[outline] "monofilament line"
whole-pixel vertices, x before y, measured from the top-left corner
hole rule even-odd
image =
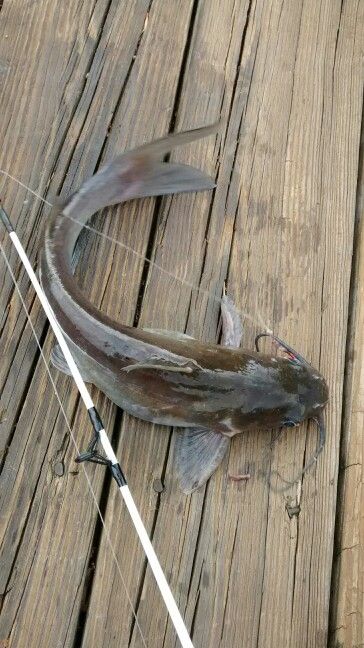
[[[30,314],[26,305],[16,278],[11,267],[9,260],[0,242],[0,250],[17,292],[39,350],[42,359],[57,400],[66,425],[77,454],[80,455],[80,449],[64,408],[61,398],[50,370],[39,338],[35,330]],[[84,464],[82,464],[83,471],[93,500],[105,533],[107,543],[111,551],[113,559],[122,582],[125,592],[128,601],[137,627],[141,637],[144,648],[148,647],[140,625],[135,608],[131,599],[125,579],[123,575],[119,561],[117,557],[115,548],[112,542],[111,537],[104,518],[101,512],[91,481]]]
[[[113,237],[98,230],[88,223],[81,223],[78,219],[63,213],[63,216],[75,223],[82,225],[82,227],[94,233],[98,236],[120,247],[146,263],[152,268],[160,272],[194,292],[204,295],[216,303],[221,305],[221,298],[209,290],[195,284],[187,280],[177,276],[173,273],[148,257],[139,252],[127,244]],[[259,325],[265,333],[272,333],[271,328],[265,323],[263,318],[257,309],[254,316],[242,311],[237,308],[236,310],[242,318],[250,321],[255,325]],[[15,182],[48,206],[52,207],[54,205],[20,180],[5,170],[0,169],[0,174],[4,175]]]
[[[126,505],[155,578],[180,642],[183,648],[194,648],[186,627],[151,542],[134,501],[123,473],[111,445],[91,397],[70,351],[67,343],[46,296],[43,291],[31,265],[26,253],[5,211],[0,207],[0,217],[22,262],[50,323],[76,384],[82,399],[89,413],[96,437],[103,447],[109,467]]]

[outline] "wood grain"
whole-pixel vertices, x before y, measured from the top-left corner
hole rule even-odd
[[[364,132],[362,127],[360,166],[358,179],[357,212],[354,264],[351,281],[351,314],[348,335],[346,366],[346,384],[343,417],[341,454],[340,459],[337,535],[335,546],[334,563],[333,596],[331,610],[330,644],[336,648],[347,646],[361,646],[364,642],[363,610],[364,606],[364,537],[363,504],[364,499],[363,476],[363,383],[364,349],[363,333],[364,327],[364,232],[363,228],[364,202],[363,184],[364,180],[363,158]]]
[[[311,360],[328,378],[332,395],[327,419],[328,443],[316,469],[284,494],[274,490],[282,484],[275,476],[269,489],[268,476],[271,468],[290,478],[315,449],[315,430],[300,428],[281,437],[271,452],[267,432],[246,434],[234,440],[228,457],[206,487],[186,498],[177,488],[173,456],[176,431],[138,421],[120,411],[93,390],[136,500],[197,647],[273,646],[326,647],[335,518],[339,515],[342,547],[361,529],[349,506],[357,474],[350,472],[336,510],[336,496],[348,315],[360,297],[349,299],[354,230],[362,99],[363,4],[358,0],[305,0],[149,1],[77,3],[48,0],[42,5],[5,0],[0,16],[1,141],[0,166],[48,198],[73,191],[85,177],[121,150],[173,130],[226,119],[219,134],[173,154],[174,159],[199,166],[217,178],[216,192],[142,201],[104,212],[94,223],[110,236],[123,242],[186,282],[177,281],[116,244],[88,233],[78,269],[79,281],[95,303],[114,318],[139,325],[182,330],[203,339],[219,339],[219,300],[224,282],[246,318],[244,345],[252,347],[253,336],[263,321]],[[0,462],[1,640],[14,647],[50,645],[73,647],[107,644],[111,647],[177,645],[176,637],[116,489],[100,467],[85,466],[108,531],[100,523],[82,468],[75,470],[75,451],[45,366],[4,263],[0,292]],[[359,612],[347,621],[345,615],[362,604],[355,585],[360,567],[360,548],[354,548],[336,571],[340,595],[330,608],[335,641],[350,646],[363,640]],[[1,196],[35,265],[41,239],[41,224],[49,209],[8,178],[1,178]],[[90,430],[71,381],[50,370],[80,448],[87,444]],[[14,253],[4,244],[48,361],[52,341],[43,316]],[[346,386],[351,428],[360,434],[360,421],[352,408],[361,399],[354,379]],[[352,348],[360,348],[361,309],[352,313]],[[228,474],[250,471],[252,480],[240,483],[230,480]],[[362,461],[354,443],[348,459],[348,464]],[[352,376],[360,376],[361,357],[358,351]],[[119,563],[112,560],[110,541]]]

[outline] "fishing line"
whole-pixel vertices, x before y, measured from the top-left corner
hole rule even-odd
[[[74,217],[64,214],[63,216],[76,223],[99,236],[129,252],[141,260],[148,263],[150,267],[154,268],[167,276],[173,280],[178,282],[191,290],[204,295],[211,299],[216,303],[221,305],[221,298],[217,296],[207,289],[198,286],[187,280],[180,278],[159,264],[136,250],[132,247],[113,237],[100,231],[88,224],[84,224]],[[236,307],[237,311],[241,317],[250,321],[255,325],[259,325],[264,332],[271,334],[272,330],[264,321],[258,310],[254,316],[250,315],[242,311]],[[0,169],[1,174],[11,179],[28,191],[41,201],[51,207],[54,206],[48,200],[22,182],[16,177],[4,170]]]
[[[86,229],[111,242],[131,253],[141,260],[148,263],[151,267],[160,271],[169,277],[192,290],[205,295],[210,298],[215,302],[221,305],[221,298],[219,298],[208,290],[194,284],[178,277],[171,272],[125,243],[117,239],[98,230],[91,225],[82,223],[77,219],[66,214],[63,215],[65,217],[74,222],[81,225]],[[1,168],[0,173],[12,180],[29,192],[42,202],[51,207],[53,206],[51,203],[16,177]],[[259,324],[264,331],[259,337],[267,335],[272,335],[272,331],[264,322],[259,312],[256,313],[256,317],[251,316],[243,312],[236,307],[237,312],[244,318],[249,320],[254,324]],[[266,451],[263,451],[260,461],[264,461],[268,457],[269,453],[272,448],[272,444],[269,444]],[[290,482],[283,477],[278,471],[273,471],[270,476],[270,481],[275,472],[280,479],[292,485],[296,480]]]
[[[19,297],[40,352],[42,359],[44,363],[56,397],[58,402],[77,454],[81,453],[66,413],[60,396],[50,370],[42,347],[34,326],[32,322],[30,314],[23,297],[17,280],[12,270],[9,260],[3,247],[0,241],[0,250],[5,262]],[[92,498],[94,502],[101,522],[107,539],[107,543],[111,551],[115,565],[120,576],[135,622],[140,633],[144,648],[148,647],[143,633],[124,578],[121,569],[111,537],[104,518],[102,514],[89,476],[84,464],[82,462],[82,467]]]
[[[97,430],[97,420],[92,421],[95,430],[98,434],[104,448],[112,474],[116,480],[137,532],[150,566],[153,572],[177,634],[183,646],[193,646],[186,627],[176,604],[150,540],[128,487],[104,430]],[[85,228],[121,247],[166,275],[193,290],[206,295],[221,305],[221,300],[207,290],[196,286],[186,280],[180,279],[170,272],[122,242],[99,231],[87,224]],[[73,443],[77,451],[77,444],[73,433],[51,374],[39,340],[31,321],[30,315],[21,294],[19,286],[12,270],[4,249],[0,242],[0,249],[29,322],[47,372],[50,378],[53,389],[58,401]],[[87,473],[84,469],[88,485],[94,501],[113,556],[114,561],[123,584],[131,610],[142,639],[143,647],[148,648],[134,608],[108,531]],[[51,204],[16,177],[4,170],[0,169],[0,173],[9,178],[47,204]],[[36,289],[37,280],[26,254],[23,249],[20,255],[23,265],[28,263],[29,269],[26,268],[30,278],[29,270],[33,275],[32,283]],[[85,398],[87,390],[83,394],[74,371],[72,371],[74,379],[86,406]],[[13,61],[15,57],[15,49],[6,77],[6,83],[9,78]],[[40,294],[41,301],[49,320],[50,316],[42,300],[42,294]],[[70,361],[75,364],[70,353],[68,363],[71,369]],[[92,410],[97,414],[95,408],[88,408],[89,414]],[[254,322],[254,318],[241,314]],[[15,239],[12,240],[19,253]],[[70,218],[77,223],[83,225],[76,219]],[[75,371],[79,373],[76,365],[74,365]],[[55,334],[56,330],[50,321]],[[112,457],[116,460],[115,466]],[[123,483],[117,480],[124,479]],[[79,459],[83,456],[79,454]]]
[[[170,595],[171,600],[168,605],[166,599],[166,592],[169,588],[150,541],[127,485],[125,481],[125,487],[122,483],[120,490],[125,489],[123,497],[132,518],[150,565],[153,571],[177,633],[183,645],[193,645],[184,624],[181,616],[180,623],[176,623],[176,616],[180,615],[172,594],[167,591],[167,595]],[[62,413],[75,448],[79,452],[76,440],[66,414],[59,394],[49,369],[41,344],[34,327],[28,310],[4,249],[0,241],[0,250],[10,274],[35,339]],[[221,300],[207,290],[194,285],[190,282],[179,278],[155,262],[120,241],[97,230],[90,225],[86,225],[85,228],[123,248],[166,275],[193,290],[206,295],[221,305]],[[107,539],[107,543],[112,553],[113,559],[122,582],[136,624],[140,633],[144,648],[148,648],[138,620],[137,615],[131,600],[111,538],[103,517],[93,488],[85,467],[83,467],[87,482]],[[11,174],[0,169],[0,173],[9,178],[30,192],[46,204],[51,205],[49,202]],[[6,86],[10,76],[11,70],[16,53],[16,47],[20,37],[21,29],[19,29],[13,53],[6,76]],[[255,322],[254,318],[241,312],[243,317]],[[261,326],[263,322],[263,328],[268,329],[258,313],[258,319]],[[145,547],[149,542],[150,547],[149,554]],[[158,567],[160,571],[159,578],[155,575]],[[105,433],[102,429],[99,436],[103,433],[108,441]],[[77,223],[82,224],[76,219],[70,218]],[[185,635],[185,639],[181,639],[181,635]],[[153,552],[156,561],[153,561]],[[109,451],[113,454],[111,446]],[[24,14],[21,21],[22,27]],[[165,584],[161,583],[164,578]],[[115,467],[111,465],[111,470]]]
[[[36,332],[31,319],[30,314],[21,293],[19,285],[13,272],[7,256],[0,241],[0,250],[5,262],[19,297],[38,347],[61,411],[71,438],[77,453],[79,453],[78,445],[72,429],[63,406],[63,404],[50,370],[39,339]],[[103,516],[89,476],[84,464],[82,468],[93,500],[106,537],[107,544],[110,550],[124,589],[132,614],[141,637],[144,648],[148,648],[144,635],[142,630],[125,580],[117,556],[111,537]],[[22,12],[19,29],[17,31],[17,35],[3,86],[4,89],[7,86],[16,56],[16,51],[25,18],[26,12]],[[9,178],[24,188],[45,203],[51,206],[50,203],[10,173],[0,169],[0,173]]]
[[[77,463],[88,461],[104,465],[110,470],[129,513],[143,549],[176,632],[183,648],[194,648],[186,625],[179,610],[153,546],[133,498],[124,474],[115,454],[104,427],[87,387],[75,362],[63,332],[54,314],[46,295],[43,291],[28,257],[17,235],[5,210],[0,207],[0,218],[20,258],[39,299],[78,389],[80,395],[89,415],[93,430],[93,437],[85,452],[80,453],[76,459]],[[100,442],[105,455],[100,454],[96,448]]]

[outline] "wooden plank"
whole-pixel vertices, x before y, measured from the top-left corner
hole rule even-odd
[[[125,416],[119,454],[132,433],[135,447],[125,460],[145,477],[135,485],[139,505],[146,506],[144,494],[150,492],[150,507],[156,507],[154,540],[189,622],[197,646],[251,645],[326,646],[335,499],[337,454],[343,374],[343,356],[336,358],[345,341],[350,266],[361,100],[361,77],[348,75],[358,64],[361,21],[356,15],[357,3],[346,4],[341,15],[341,3],[252,3],[234,98],[227,91],[225,108],[232,102],[227,136],[219,156],[219,180],[231,179],[230,190],[219,186],[208,219],[201,220],[206,197],[166,200],[155,240],[155,259],[165,267],[193,281],[200,268],[202,241],[207,230],[201,286],[219,295],[228,270],[229,249],[235,228],[228,286],[245,313],[257,313],[257,303],[264,319],[316,363],[329,378],[333,396],[329,420],[330,442],[317,472],[306,476],[299,492],[294,489],[284,495],[268,491],[263,457],[267,446],[267,433],[237,439],[224,469],[217,473],[206,489],[185,500],[177,490],[173,475],[173,446],[165,440],[166,460],[157,461],[163,445],[162,430],[148,445],[148,462],[141,455],[146,440],[134,432],[134,424]],[[150,272],[140,323],[182,329],[187,321],[187,331],[209,339],[216,337],[218,313],[215,301],[200,295],[186,309],[186,289],[168,285],[159,272]],[[116,584],[102,548],[83,645],[122,634],[125,617],[120,613]],[[200,8],[191,47],[178,122],[185,126],[197,89],[196,78],[206,83],[205,60],[198,46],[210,35],[212,51],[219,41],[210,24],[218,24],[210,5],[208,18]],[[173,644],[173,634],[148,571],[137,608],[140,624],[152,645]],[[289,477],[303,464],[306,440],[301,430],[283,439],[275,451],[273,466]],[[257,476],[249,484],[237,486],[228,482],[226,473],[247,469]],[[100,581],[113,582],[114,597],[103,602]],[[162,478],[166,488],[160,497],[152,492],[153,479]],[[122,529],[116,529],[113,538],[121,553],[126,542]],[[331,341],[320,350],[320,329],[326,342],[333,321],[337,323]],[[160,309],[166,298],[167,286],[173,294],[173,310]],[[314,442],[312,430],[307,437],[307,454],[313,453]],[[135,632],[132,645],[142,645],[139,633]],[[333,253],[337,239],[343,245],[338,255]],[[300,516],[288,517],[298,503]],[[195,161],[194,153],[183,155],[184,160]],[[101,629],[96,620],[96,610],[102,614]],[[117,506],[111,495],[110,517]]]
[[[44,408],[36,409],[33,404],[49,389],[44,370],[40,364],[15,430],[2,475],[3,481],[1,492],[6,504],[2,509],[4,540],[2,548],[6,557],[6,569],[2,571],[5,598],[2,617],[1,636],[7,636],[11,631],[11,641],[16,645],[38,645],[46,627],[50,641],[54,632],[54,642],[73,641],[73,635],[78,616],[81,594],[80,583],[84,577],[90,546],[90,540],[96,519],[84,483],[75,486],[73,472],[74,450],[65,436],[64,421],[53,431],[60,408],[55,400],[49,404],[49,417],[45,419]],[[113,106],[118,105],[146,22],[148,5],[139,3],[127,12],[118,10],[119,2],[111,4],[100,25],[100,37],[94,42],[95,50],[87,72],[87,81],[82,83],[83,91],[71,111],[71,120],[67,125],[67,136],[57,159],[57,177],[53,178],[53,187],[59,186],[67,172],[65,187],[69,192],[72,179],[77,184],[82,176],[91,174],[100,155],[110,123]],[[166,80],[162,101],[169,99],[172,104],[178,77],[179,64],[176,59],[176,66],[169,66],[170,85]],[[57,480],[44,491],[44,483],[53,482],[53,465],[56,459],[68,467],[63,479]],[[67,390],[61,391],[64,381],[61,377],[57,382],[66,410],[72,411],[75,402],[74,393],[67,400]],[[91,101],[97,126],[91,145],[87,131],[92,123],[92,116],[88,116]],[[82,164],[77,150],[77,161],[68,163],[78,138],[82,144]],[[90,433],[85,417],[76,420],[77,429],[85,430],[82,444]],[[64,514],[59,517],[59,500],[73,501],[73,510],[64,509]],[[47,434],[42,434],[40,447],[34,453],[34,445],[45,422]],[[27,386],[26,365],[16,372],[23,378],[23,391]],[[103,477],[102,472],[97,472],[94,486],[99,492]],[[82,32],[84,24],[88,24],[92,33],[96,26],[81,14]],[[45,26],[40,36],[50,38],[52,23]],[[44,464],[44,455],[49,442],[52,460]],[[79,540],[79,547],[76,562],[71,557]],[[128,48],[121,44],[127,42],[123,29],[127,31],[130,39]],[[132,289],[137,296],[139,282],[137,277]],[[168,122],[159,126],[162,134],[168,126]],[[85,47],[82,42],[74,48],[84,51]],[[54,589],[54,578],[59,582],[59,590]],[[150,92],[152,105],[159,106]],[[35,101],[34,114],[41,110]],[[108,420],[107,407],[103,407],[105,419]],[[180,57],[183,52],[183,40],[181,36]],[[188,17],[189,7],[186,3],[184,11]],[[43,597],[46,603],[43,607],[39,599]],[[49,341],[45,352],[49,358]],[[11,369],[17,364],[13,356]],[[155,125],[160,115],[155,112]],[[40,614],[38,625],[35,610]],[[34,65],[38,62],[34,50]],[[66,27],[62,19],[60,29]],[[21,81],[14,78],[14,86]],[[21,306],[14,299],[17,310]],[[61,531],[69,527],[69,534]],[[10,318],[9,338],[12,333]],[[75,538],[74,529],[80,531]],[[5,205],[10,204],[4,195]],[[62,607],[58,603],[62,595]],[[11,569],[16,558],[15,569]],[[15,423],[7,420],[9,426]],[[167,121],[170,114],[166,111]]]
[[[364,642],[364,629],[363,620],[364,598],[363,579],[364,533],[363,518],[364,498],[363,475],[363,419],[364,405],[363,398],[364,336],[364,232],[363,227],[364,205],[364,194],[363,190],[364,176],[363,158],[364,132],[362,124],[361,162],[358,180],[357,214],[355,260],[351,283],[351,300],[352,308],[347,346],[346,371],[347,378],[345,391],[339,481],[337,540],[335,545],[334,564],[333,597],[331,612],[330,645],[339,648],[346,646],[361,646]]]
[[[47,174],[51,174],[74,106],[66,99],[68,87],[77,105],[97,35],[101,30],[107,3],[98,2],[92,10],[81,3],[78,8],[79,25],[73,8],[65,5],[60,8],[50,2],[40,10],[34,4],[24,7],[19,3],[6,3],[2,10],[1,69],[7,70],[3,85],[1,111],[3,116],[0,127],[2,143],[0,168],[11,173],[40,191],[44,193]],[[31,504],[37,504],[34,494],[44,460],[44,456],[58,413],[55,403],[49,412],[48,427],[38,440],[39,450],[34,451],[34,443],[38,436],[37,426],[32,429],[38,401],[34,393],[29,405],[22,410],[38,359],[37,347],[20,302],[15,292],[11,277],[3,264],[3,280],[1,284],[1,309],[7,316],[2,326],[1,339],[1,408],[2,412],[0,452],[2,460],[1,485],[1,551],[3,556],[0,589],[4,599],[9,588],[15,595],[15,590],[10,583],[12,568],[22,542]],[[2,176],[2,201],[9,210],[34,263],[39,248],[38,202],[14,182]],[[7,243],[6,249],[32,317],[38,336],[42,335],[44,320],[32,291],[27,295],[28,283],[11,248]],[[6,610],[2,618],[2,634],[7,635],[9,628]],[[44,394],[47,383],[43,372],[43,384],[35,383]],[[18,597],[26,576],[25,571],[18,583]],[[54,39],[58,27],[64,38]],[[31,36],[38,47],[30,48]],[[30,452],[32,459],[29,464],[24,463]],[[21,557],[15,567],[21,564]],[[16,605],[11,614],[16,613]]]
[[[111,106],[118,101],[120,92],[127,77],[145,20],[147,2],[143,12],[140,4],[124,16],[124,24],[128,29],[129,39],[122,39],[119,31],[109,33],[117,3],[112,4],[97,2],[89,14],[80,4],[75,16],[68,6],[61,12],[52,2],[39,20],[35,4],[30,14],[13,4],[4,6],[2,57],[6,58],[11,29],[18,35],[7,65],[9,76],[5,79],[3,97],[4,119],[1,124],[3,146],[1,150],[0,168],[11,173],[43,195],[50,184],[49,193],[54,196],[64,184],[70,190],[70,177],[78,184],[84,175],[93,171],[104,143],[111,117]],[[25,315],[17,299],[11,300],[15,290],[9,273],[4,273],[0,296],[6,318],[2,325],[0,379],[2,387],[1,409],[7,413],[1,429],[0,452],[2,456],[12,434],[32,370],[36,346],[30,330],[26,328],[23,335],[19,337],[25,326]],[[11,179],[4,179],[2,198],[34,263],[40,247],[42,228],[38,223],[44,212],[39,210],[39,202]],[[97,128],[93,137],[91,151],[84,142],[82,148],[85,152],[85,166],[79,163],[80,144],[77,150],[78,177],[73,166],[69,168],[73,150],[79,141],[83,126],[90,127],[87,117],[92,99],[95,103],[96,118],[103,126]],[[27,290],[28,282],[11,246],[7,245],[10,260],[24,295]],[[34,30],[33,37],[43,55],[39,57],[37,49],[32,50],[32,59],[23,48],[24,36],[29,34],[30,25]],[[106,66],[103,55],[108,38],[120,53],[121,60],[110,57]],[[58,30],[63,30],[63,39],[53,39],[49,34],[56,34]],[[34,302],[34,321],[38,320],[39,304]],[[32,290],[27,299],[28,306],[32,305],[34,295]],[[37,90],[28,97],[28,84]],[[45,320],[40,315],[39,334]],[[95,96],[95,86],[99,83],[99,92]],[[17,17],[24,15],[19,27]],[[70,49],[65,49],[64,38]],[[109,20],[103,25],[109,12]],[[58,68],[62,61],[65,67]]]
[[[81,591],[80,584],[84,576],[90,535],[88,520],[90,513],[90,502],[84,510],[81,492],[73,485],[73,478],[66,474],[62,485],[56,484],[62,493],[61,498],[71,502],[71,510],[66,509],[59,519],[59,507],[54,499],[42,514],[41,530],[30,546],[21,547],[17,559],[18,564],[26,563],[24,578],[28,579],[24,593],[25,580],[17,583],[16,593],[14,587],[6,598],[3,611],[4,633],[12,627],[11,641],[16,645],[38,644],[46,626],[50,642],[53,636],[59,642],[72,643],[74,630],[77,622]],[[139,111],[138,118],[129,110],[122,145],[131,144],[136,132],[134,128],[144,119],[149,128],[145,131],[149,137],[155,133],[163,134],[167,129],[171,118],[179,71],[189,22],[190,4],[182,3],[179,12],[171,17],[176,23],[168,44],[170,56],[165,58],[166,49],[157,49],[154,43],[164,41],[164,24],[172,11],[156,1],[151,11],[148,31],[140,43],[140,54],[143,64],[136,60],[133,73],[129,69],[126,80],[130,77],[131,89],[124,88],[121,102],[120,87],[114,104],[119,107],[117,115],[122,115],[132,98]],[[115,118],[110,130],[110,111],[112,93],[109,87],[115,80],[115,69],[121,64],[117,58],[106,58],[102,78],[99,72],[99,63],[96,51],[85,89],[68,130],[71,142],[76,136],[82,144],[81,156],[76,152],[69,164],[65,150],[60,153],[58,163],[65,174],[65,162],[69,166],[64,188],[69,191],[73,182],[79,182],[78,174],[91,172],[90,166],[101,155],[95,144],[96,137],[91,143],[87,133],[93,120],[89,112],[95,110],[95,117],[100,118],[100,106],[109,102],[102,125],[97,124],[98,141],[102,144],[104,135],[108,129],[112,132],[109,137],[110,144],[106,149],[106,155],[113,155],[112,146],[120,150],[120,125]],[[124,222],[124,237],[143,253],[148,240],[148,234],[153,214],[153,207],[150,202],[146,209],[138,208],[141,215],[137,228],[129,221]],[[125,14],[119,11],[117,17],[112,13],[105,23],[104,38],[112,43],[115,34],[120,35],[125,27]],[[131,274],[135,281],[129,281],[131,306],[136,300],[142,267],[139,260]],[[100,304],[110,280],[95,286],[90,280],[86,287]],[[74,551],[75,539],[72,531],[75,527],[80,529],[76,566],[68,560]],[[65,466],[72,466],[73,449],[66,443],[66,450],[61,452]],[[54,577],[66,594],[59,606],[59,590],[54,590]],[[77,428],[89,430],[84,416],[77,420]],[[150,115],[143,113],[140,104],[144,102],[147,110],[146,96],[149,100]],[[154,75],[158,71],[163,79],[163,88],[159,88]],[[104,279],[105,259],[99,266],[99,276]],[[70,533],[60,533],[68,521],[70,525]],[[124,319],[133,318],[135,307],[130,307],[129,316],[124,315]],[[8,609],[17,615],[15,620],[7,615]],[[142,20],[144,33],[148,15]],[[100,471],[95,483],[100,486]],[[120,286],[120,275],[116,275],[116,282]],[[139,127],[138,137],[142,139],[143,135]],[[19,432],[24,431],[24,425],[19,425]],[[122,295],[126,304],[128,296]],[[72,491],[76,499],[69,497]],[[27,530],[33,526],[28,522]],[[63,558],[60,565],[60,554]]]
[[[188,583],[193,566],[193,557],[199,534],[204,491],[197,492],[193,498],[187,498],[179,491],[173,475],[173,462],[169,459],[170,443],[169,429],[141,423],[124,414],[122,423],[118,452],[128,468],[132,489],[144,518],[149,520],[152,530],[157,526],[153,539],[180,606],[185,611],[188,594]],[[180,128],[215,121],[223,110],[228,111],[232,96],[246,19],[248,4],[242,3],[238,8],[233,2],[215,3],[198,5],[181,96],[181,106],[177,120]],[[153,258],[160,266],[189,282],[198,284],[203,262],[203,248],[211,194],[174,197],[164,201],[156,231]],[[128,603],[120,598],[120,582],[109,559],[109,548],[103,542],[97,566],[83,645],[93,645],[103,641],[112,642],[115,637],[123,638],[132,619]],[[140,317],[140,325],[185,330],[192,291],[154,268],[149,274]],[[175,638],[174,631],[167,624],[166,613],[153,579],[148,576],[148,586],[143,589],[135,604],[141,629],[147,645],[174,645]],[[210,138],[173,155],[173,158],[196,165],[211,173],[218,166],[219,146],[215,144],[215,138]],[[134,536],[125,525],[125,518],[118,513],[119,523],[112,526],[112,540],[120,557],[133,546],[132,570],[125,572],[128,578],[138,578],[142,587],[145,574],[137,572],[134,554]],[[108,509],[110,527],[119,503],[117,494],[111,491]],[[135,624],[131,637],[131,645],[142,645],[141,633]],[[155,480],[164,482],[166,486],[162,494],[154,490]],[[105,590],[111,592],[105,600]],[[153,600],[153,612],[149,607]]]
[[[25,8],[19,3],[6,3],[2,10],[0,57],[2,71],[1,134],[0,169],[20,178],[22,182],[44,194],[47,180],[51,174],[74,106],[67,98],[68,88],[76,105],[83,86],[92,52],[90,28],[85,30],[84,25],[92,26],[94,40],[101,26],[107,4],[97,3],[94,13],[81,4],[78,10],[82,29],[78,24],[74,11],[63,3],[61,10],[51,3],[47,3],[40,17],[35,5],[28,4]],[[35,354],[35,343],[30,330],[23,331],[25,324],[25,315],[14,293],[14,287],[9,273],[4,271],[0,289],[2,309],[0,382],[2,386],[1,407],[6,413],[6,425],[1,427],[0,453],[3,454],[14,427]],[[40,231],[38,219],[39,201],[11,179],[1,176],[2,200],[12,217],[34,263],[38,253],[40,241]],[[26,295],[28,284],[15,253],[6,241],[6,249],[24,295]],[[62,25],[64,36],[55,43],[49,34],[55,34],[58,23]],[[33,296],[33,291],[27,298],[28,307],[32,306]],[[38,307],[35,303],[34,322],[38,317]],[[39,49],[30,46],[32,36]],[[38,331],[44,328],[40,320]],[[83,54],[80,58],[78,47]]]
[[[278,128],[279,116],[263,103],[260,113],[268,115],[257,127],[255,139],[269,150],[260,152],[262,172],[259,176],[254,166],[252,183],[253,211],[257,202],[265,201],[269,206],[269,216],[264,213],[249,251],[247,241],[250,237],[243,220],[242,236],[236,237],[237,253],[248,261],[247,275],[255,279],[253,286],[248,283],[248,299],[263,287],[264,316],[276,331],[302,352],[327,376],[331,392],[331,401],[327,417],[328,439],[326,450],[315,472],[306,475],[299,487],[284,494],[271,493],[269,499],[260,614],[257,645],[326,646],[335,504],[337,465],[340,427],[348,296],[355,202],[358,145],[360,125],[362,76],[359,71],[360,47],[363,26],[358,3],[304,3],[302,7],[291,89],[291,102],[288,97],[289,113],[281,106],[287,131],[278,133],[287,147],[278,158],[273,145],[274,164],[270,150],[273,130]],[[311,429],[306,439],[300,428],[294,435],[285,435],[275,452],[273,467],[286,476],[294,475],[313,452],[316,440]],[[284,170],[280,179],[271,178],[271,166]],[[283,8],[281,20],[287,19],[286,30],[292,24]],[[290,519],[288,514],[297,504],[300,511]],[[254,254],[254,248],[263,251],[263,256]],[[233,284],[241,281],[239,272]],[[232,589],[232,603],[237,594]]]
[[[362,21],[357,0],[340,5],[339,0],[265,1],[163,3],[156,0],[150,4],[135,1],[121,11],[119,3],[96,3],[93,8],[48,2],[40,19],[37,5],[28,8],[19,32],[40,45],[23,53],[21,35],[14,42],[17,66],[11,65],[10,91],[5,93],[8,127],[5,165],[43,192],[70,191],[103,160],[123,148],[165,132],[175,117],[178,128],[213,121],[221,112],[229,117],[224,136],[202,142],[173,156],[217,173],[218,187],[215,195],[185,196],[160,202],[151,201],[117,210],[121,217],[106,220],[103,231],[144,253],[149,249],[160,265],[220,297],[224,278],[242,310],[257,317],[257,311],[282,335],[318,364],[329,378],[333,394],[329,420],[330,441],[316,473],[305,476],[301,493],[276,494],[267,488],[269,461],[285,475],[292,475],[302,463],[306,442],[301,431],[284,438],[267,460],[267,433],[248,435],[234,441],[230,455],[208,486],[187,499],[178,489],[173,470],[173,444],[167,431],[118,414],[101,396],[98,401],[130,478],[130,483],[197,646],[268,645],[325,646],[335,503],[337,454],[342,387],[345,338],[359,134],[362,78],[358,68]],[[56,399],[41,401],[38,394],[49,398],[50,387],[9,277],[5,276],[0,299],[8,317],[2,320],[4,353],[0,376],[7,412],[1,431],[6,458],[2,478],[2,554],[6,556],[0,636],[16,647],[52,643],[59,645],[143,645],[122,584],[123,578],[148,646],[175,645],[174,634],[127,517],[113,488],[107,508],[107,522],[122,574],[118,574],[81,475],[74,475],[73,452]],[[205,339],[215,339],[218,332],[218,303],[179,284],[153,269],[139,291],[144,266],[135,256],[91,237],[80,265],[80,281],[96,303],[113,316],[129,322],[139,318],[140,324],[183,329]],[[37,222],[43,211],[9,180],[5,204],[19,219],[20,231],[34,259],[39,245]],[[54,374],[67,412],[73,418],[78,440],[85,444],[89,431],[84,414],[75,414],[77,401],[69,380]],[[45,323],[13,254],[11,258],[40,334]],[[101,494],[103,472],[88,466],[96,494],[105,509],[108,489]],[[3,5],[10,34],[16,34],[20,5]],[[248,484],[231,483],[226,475],[247,468],[254,476]],[[254,327],[246,323],[246,343],[249,347]],[[313,452],[313,431],[307,437],[307,453]],[[11,100],[20,97],[20,113],[14,110]],[[297,503],[301,506],[299,516],[288,517]],[[52,339],[46,336],[45,353],[48,358]],[[8,64],[6,48],[0,56]],[[86,275],[90,257],[93,271]]]

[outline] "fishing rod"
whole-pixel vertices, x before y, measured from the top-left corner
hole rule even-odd
[[[52,329],[62,350],[63,354],[88,413],[93,428],[94,436],[86,451],[78,455],[76,459],[78,463],[89,461],[107,466],[118,487],[127,508],[152,571],[178,637],[183,648],[194,648],[187,629],[174,598],[148,534],[133,498],[124,474],[111,445],[103,424],[84,381],[74,360],[63,333],[55,317],[47,298],[42,289],[26,253],[12,225],[8,215],[0,204],[0,218],[20,258],[39,299]],[[97,448],[99,442],[102,446],[105,456],[98,453]]]

